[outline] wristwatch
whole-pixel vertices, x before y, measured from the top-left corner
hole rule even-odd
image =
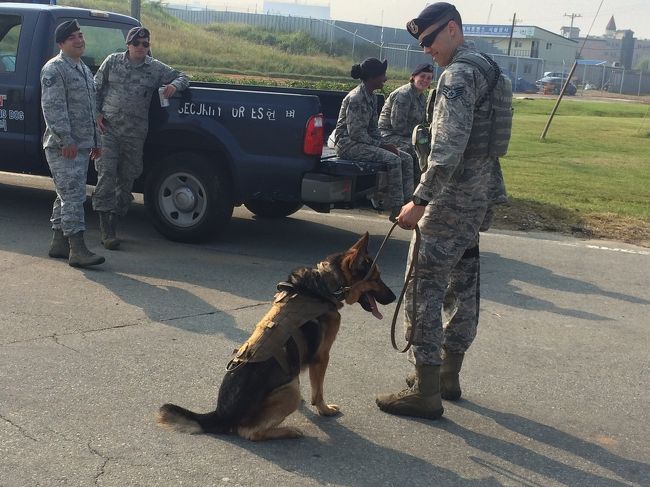
[[[417,206],[427,206],[429,203],[430,202],[419,197],[414,195],[412,198],[412,202]]]

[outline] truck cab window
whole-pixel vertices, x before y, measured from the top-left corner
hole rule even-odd
[[[0,73],[13,73],[16,69],[16,59],[21,28],[21,17],[12,15],[2,15],[0,18]]]

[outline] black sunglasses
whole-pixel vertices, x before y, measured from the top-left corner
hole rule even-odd
[[[134,46],[137,47],[141,45],[145,48],[149,48],[150,46],[150,42],[146,41],[135,40],[130,43]]]
[[[432,32],[425,36],[419,44],[421,48],[430,47],[433,43],[438,35],[445,29],[451,20],[447,20],[447,21],[436,29],[432,31]]]

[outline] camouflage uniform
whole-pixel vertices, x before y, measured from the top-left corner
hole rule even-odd
[[[91,71],[81,60],[77,63],[61,52],[42,67],[40,79],[42,88],[41,101],[43,114],[46,125],[43,141],[46,158],[51,171],[57,195],[53,207],[51,219],[53,230],[62,230],[64,235],[68,236],[85,230],[84,205],[86,197],[86,183],[90,149],[101,146],[95,124],[95,89]],[[73,159],[64,158],[60,149],[74,144],[77,146],[77,156]]]
[[[457,50],[451,63],[439,78],[431,134],[431,149],[428,168],[422,175],[420,184],[415,191],[415,195],[430,202],[420,222],[422,241],[419,252],[420,270],[418,285],[416,334],[413,347],[409,351],[409,358],[415,365],[437,365],[442,363],[441,351],[443,347],[451,353],[464,353],[474,339],[478,322],[479,278],[478,231],[487,221],[489,203],[505,196],[498,160],[487,156],[487,144],[490,138],[484,132],[490,128],[487,103],[475,108],[476,103],[488,90],[487,81],[474,66],[452,62],[470,50],[466,44]],[[407,289],[405,307],[405,324],[408,334],[415,319],[412,315],[412,280]],[[447,326],[443,329],[441,313],[443,305],[448,319]],[[412,257],[414,240],[412,241],[409,262]],[[500,190],[495,181],[500,178]]]
[[[387,197],[387,206],[393,207],[400,206],[412,196],[413,190],[413,166],[412,157],[407,153],[399,150],[399,156],[379,147],[383,142],[377,123],[377,100],[374,94],[368,92],[363,83],[348,94],[343,100],[335,130],[335,146],[338,157],[353,160],[373,161],[386,164],[388,168],[387,173],[388,185],[386,189]]]
[[[98,181],[92,198],[93,208],[100,212],[111,212],[122,216],[126,214],[132,200],[131,190],[134,182],[142,173],[143,163],[142,159],[143,147],[148,129],[148,113],[153,93],[164,84],[173,84],[179,92],[189,87],[189,80],[184,74],[149,56],[141,64],[133,64],[125,52],[111,54],[104,60],[95,77],[98,111],[103,114],[106,133],[102,135],[102,156],[95,163],[98,175]]]
[[[395,90],[389,95],[382,108],[378,123],[379,128],[384,141],[391,144],[408,153],[413,157],[414,165],[414,173],[417,181],[420,172],[418,161],[412,142],[412,133],[415,126],[425,122],[426,98],[423,92],[419,94],[413,83],[408,83]]]
[[[451,273],[448,286],[443,303],[443,309],[446,320],[444,327],[443,348],[450,353],[465,353],[475,337],[479,319],[480,297],[480,270],[479,235],[474,242],[463,254],[461,259]],[[493,207],[508,201],[500,165],[498,158],[491,158],[489,182],[488,187],[488,208],[479,229],[482,233],[490,228],[494,216]]]

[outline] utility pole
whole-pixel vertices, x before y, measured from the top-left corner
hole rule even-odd
[[[569,35],[569,39],[573,35],[573,31],[572,31],[575,17],[576,18],[579,18],[583,16],[580,14],[572,13],[570,14],[564,13],[564,17],[570,17],[571,19]]]
[[[516,24],[516,13],[514,13],[512,21],[511,31],[510,34],[508,46],[507,55],[510,56],[511,50],[512,39],[513,39],[514,28]]]
[[[141,20],[141,0],[131,0],[131,16],[139,20]]]

